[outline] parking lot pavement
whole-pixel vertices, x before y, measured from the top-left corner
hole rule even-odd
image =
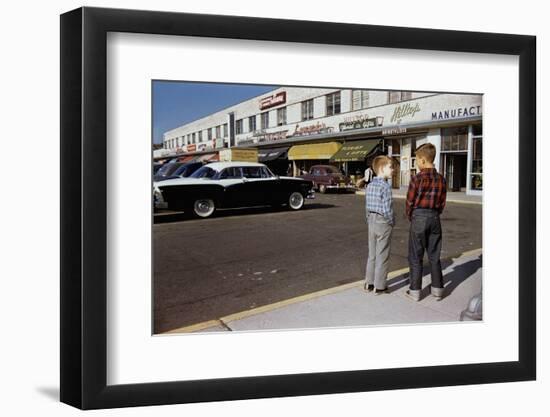
[[[466,308],[470,299],[481,292],[482,274],[482,250],[476,250],[447,262],[448,266],[444,269],[445,297],[439,302],[429,295],[430,275],[425,276],[423,282],[423,295],[420,302],[413,302],[405,294],[409,281],[403,271],[395,271],[389,275],[389,293],[378,296],[363,291],[362,281],[290,300],[235,314],[193,327],[174,329],[169,333],[242,331],[296,329],[382,325],[436,323],[458,322],[462,311]]]
[[[237,210],[220,213],[212,219],[182,220],[177,215],[153,226],[154,272],[153,282],[154,300],[154,334],[214,320],[313,293],[356,282],[363,278],[367,251],[364,197],[353,194],[327,194],[307,203],[303,210],[296,212],[269,209]],[[442,216],[444,239],[442,258],[451,257],[481,246],[481,206],[450,203]],[[395,199],[395,209],[398,221],[393,233],[389,270],[398,270],[407,266],[408,221],[403,219],[404,201]]]

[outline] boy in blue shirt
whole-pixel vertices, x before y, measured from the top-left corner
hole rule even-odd
[[[388,273],[391,237],[392,232],[395,221],[391,186],[387,181],[392,177],[393,171],[393,162],[391,158],[387,156],[377,156],[373,162],[373,169],[376,175],[368,185],[366,191],[366,206],[368,229],[368,256],[364,289],[368,292],[374,291],[375,296],[387,291],[386,282]]]

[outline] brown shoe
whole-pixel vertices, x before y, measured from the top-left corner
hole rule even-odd
[[[374,291],[374,295],[380,295],[388,292],[388,289],[387,288],[381,289],[376,289],[375,287]]]

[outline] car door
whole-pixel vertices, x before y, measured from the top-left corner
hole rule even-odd
[[[268,204],[268,194],[266,189],[269,185],[270,178],[266,178],[264,174],[261,166],[244,166],[242,169],[244,183],[242,188],[243,196],[243,206],[255,206]]]
[[[240,167],[229,167],[221,170],[218,183],[223,186],[223,198],[221,202],[222,207],[231,208],[242,207],[246,200],[245,180],[244,182],[242,171]]]

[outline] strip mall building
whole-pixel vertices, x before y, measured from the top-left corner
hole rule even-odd
[[[223,149],[232,148],[234,154],[256,156],[256,152],[245,152],[256,149],[258,160],[265,163],[278,173],[295,175],[315,164],[330,164],[338,166],[349,175],[361,175],[376,154],[386,154],[395,159],[397,167],[392,183],[395,188],[408,186],[410,176],[416,173],[415,149],[425,142],[433,143],[437,150],[436,167],[447,179],[449,191],[462,191],[468,194],[481,194],[483,186],[482,159],[482,95],[366,90],[282,87],[261,96],[250,99],[164,133],[163,149],[155,152],[156,157],[176,156],[181,160],[218,160],[231,153]]]

